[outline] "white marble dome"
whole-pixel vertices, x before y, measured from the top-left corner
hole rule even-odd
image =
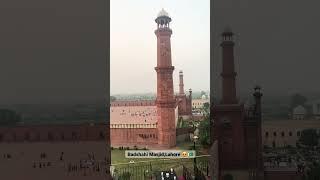
[[[169,14],[162,8],[163,9],[159,12],[157,17],[165,16],[169,17]]]
[[[201,99],[203,100],[207,99],[206,95],[202,95]]]
[[[302,106],[300,105],[296,107],[293,109],[293,115],[302,115],[306,114],[306,109]]]

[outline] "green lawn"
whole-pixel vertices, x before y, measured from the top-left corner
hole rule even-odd
[[[111,151],[112,156],[111,160],[114,168],[117,172],[116,173],[121,179],[139,180],[147,179],[146,176],[157,174],[161,171],[166,170],[170,170],[170,167],[174,169],[178,176],[182,176],[182,165],[183,165],[193,172],[193,165],[194,159],[190,158],[164,159],[152,159],[146,158],[136,159],[138,158],[126,159],[125,157],[124,150],[115,149]],[[193,142],[185,142],[183,143],[179,143],[174,149],[184,150],[188,150],[193,149]],[[198,167],[202,167],[201,164],[203,165],[207,164],[207,157],[197,157],[197,163]],[[197,146],[197,155],[203,155],[198,153],[202,150],[200,146]],[[128,163],[133,159],[134,163]]]

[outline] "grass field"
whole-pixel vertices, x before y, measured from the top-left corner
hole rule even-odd
[[[148,159],[144,158],[138,159],[139,158],[129,159],[125,158],[125,150],[113,149],[111,152],[111,163],[114,164],[124,163],[128,163],[132,160],[134,160],[134,162],[146,161],[155,160],[153,159]],[[172,149],[184,150],[188,150],[192,149],[193,145],[193,143],[191,142],[182,142],[184,143],[180,143],[174,148]],[[199,151],[198,154],[199,156]]]
[[[170,170],[170,167],[174,169],[178,176],[182,176],[182,165],[192,170],[193,170],[193,163],[194,159],[179,159],[181,158],[173,159],[155,159],[143,158],[139,159],[135,158],[129,159],[125,158],[124,150],[115,149],[111,151],[112,155],[112,167],[116,170],[118,175],[123,179],[128,179],[124,176],[130,176],[129,180],[134,179],[140,180],[145,179],[146,175],[144,174],[147,172],[151,174],[158,173],[164,170]],[[193,149],[193,142],[184,142],[178,144],[174,149],[184,150],[188,150]],[[201,164],[206,164],[207,160],[207,157],[197,157],[197,165]],[[203,155],[201,147],[197,146],[197,156]],[[134,163],[128,163],[133,159]]]

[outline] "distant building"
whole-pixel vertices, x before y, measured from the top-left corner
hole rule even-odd
[[[320,120],[312,119],[314,120],[303,120],[297,119],[293,120],[290,119],[286,120],[272,120],[264,121],[262,124],[262,130],[263,128],[262,135],[262,141],[265,146],[272,147],[285,147],[291,145],[289,146],[295,147],[300,137],[303,130],[308,129],[316,129],[319,133],[320,135]]]
[[[307,114],[307,112],[305,108],[301,105],[298,106],[294,108],[292,114],[292,118],[295,120],[301,120],[305,119],[305,118]]]
[[[210,103],[210,100],[209,99],[205,99],[201,98],[202,99],[192,99],[192,108],[195,109],[199,109],[203,108],[205,103]]]

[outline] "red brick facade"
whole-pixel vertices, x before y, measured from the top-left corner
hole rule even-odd
[[[156,148],[157,146],[158,132],[156,128],[111,128],[111,143],[113,147],[121,147],[119,146],[127,147],[132,147],[136,146],[141,148],[145,147],[149,149]]]

